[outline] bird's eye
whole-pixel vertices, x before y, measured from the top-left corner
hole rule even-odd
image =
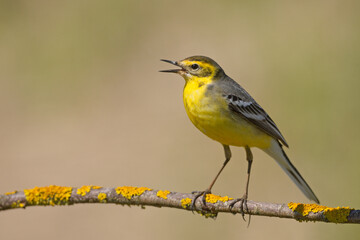
[[[191,67],[194,71],[195,70],[199,69],[199,65],[197,64],[192,64]]]

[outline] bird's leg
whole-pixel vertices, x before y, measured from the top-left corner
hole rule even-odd
[[[240,202],[240,208],[242,215],[243,219],[245,220],[244,208],[248,212],[247,202],[248,196],[248,191],[250,178],[251,168],[253,160],[253,156],[251,151],[249,147],[247,146],[245,146],[246,154],[246,158],[248,162],[247,176],[247,180],[245,193],[242,198],[236,199],[230,204],[230,208],[233,208],[234,204],[238,202]]]
[[[223,145],[225,154],[225,158],[226,158],[223,164],[223,165],[210,185],[205,191],[198,192],[195,196],[193,200],[191,205],[191,209],[194,210],[196,201],[201,195],[202,197],[202,201],[204,206],[206,207],[206,195],[211,193],[211,190],[217,179],[227,164],[231,158],[231,151],[229,146],[227,145]]]
[[[248,163],[247,178],[246,191],[243,197],[243,198],[247,200],[248,196],[248,191],[250,179],[251,168],[253,160],[253,156],[251,151],[249,147],[247,146],[245,147],[246,151],[247,159]]]

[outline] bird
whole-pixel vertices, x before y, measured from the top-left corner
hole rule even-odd
[[[206,195],[211,193],[212,188],[221,173],[232,157],[230,146],[241,147],[245,148],[247,163],[248,161],[246,187],[244,195],[240,198],[236,199],[230,206],[231,208],[236,202],[240,201],[243,218],[244,218],[244,210],[248,197],[250,175],[253,158],[251,148],[258,148],[262,150],[275,160],[290,178],[308,199],[320,204],[318,199],[310,187],[292,163],[284,151],[283,146],[290,147],[275,123],[265,111],[244,88],[226,74],[224,70],[215,61],[208,57],[198,55],[185,58],[182,60],[176,61],[161,59],[161,61],[177,66],[177,69],[161,70],[160,72],[180,74],[186,82],[183,91],[183,101],[188,116],[193,124],[203,133],[210,138],[222,144],[224,149],[225,156],[225,160],[217,174],[207,189],[197,193],[192,202],[191,208],[195,210],[195,203],[198,198],[202,196],[203,205],[206,206]]]

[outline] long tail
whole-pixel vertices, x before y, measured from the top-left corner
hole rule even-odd
[[[290,161],[279,142],[275,140],[272,141],[271,147],[266,149],[261,149],[269,155],[276,160],[276,161],[286,173],[298,187],[304,194],[309,199],[315,201],[313,202],[319,203],[319,201],[317,197],[296,168],[295,167]]]

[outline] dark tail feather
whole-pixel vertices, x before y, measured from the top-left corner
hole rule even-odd
[[[270,148],[262,150],[266,152],[266,153],[276,160],[276,161],[286,173],[293,181],[304,194],[306,197],[313,201],[317,203],[319,203],[318,199],[310,187],[306,182],[299,172],[295,167],[290,161],[279,142],[275,140],[274,140]]]

